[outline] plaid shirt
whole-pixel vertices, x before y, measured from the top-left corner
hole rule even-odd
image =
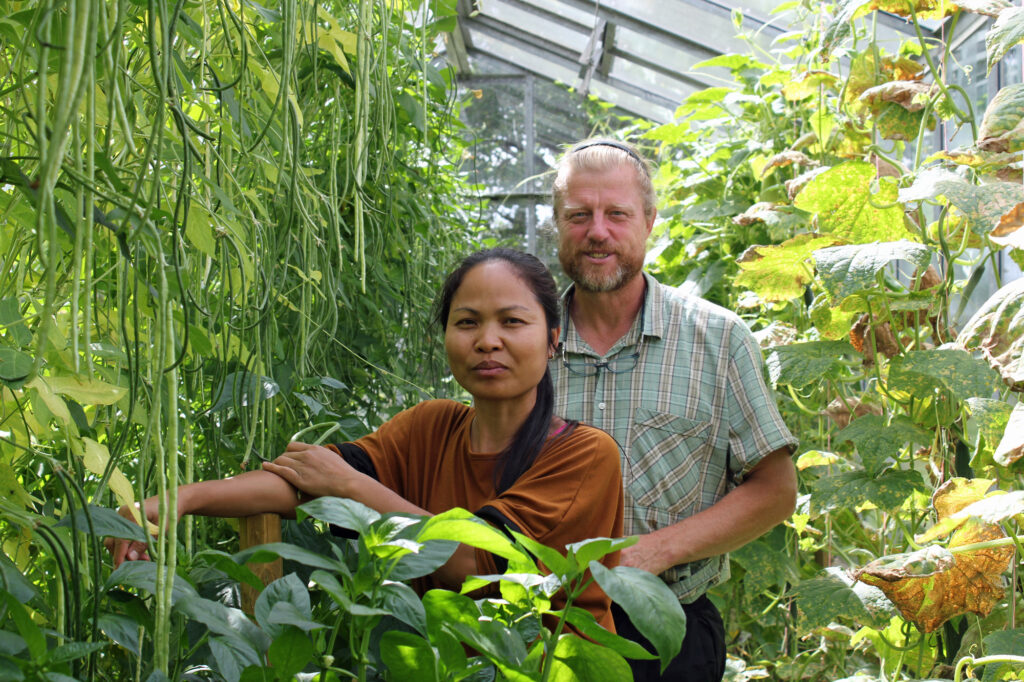
[[[614,437],[621,447],[625,495],[624,533],[641,535],[675,523],[715,504],[765,456],[779,448],[795,447],[796,441],[783,423],[765,381],[761,352],[745,324],[733,313],[701,299],[682,295],[644,273],[647,285],[643,312],[626,334],[601,358],[581,339],[568,317],[564,302],[572,290],[563,295],[563,329],[558,353],[549,364],[555,388],[555,414],[601,428]],[[673,567],[660,575],[683,603],[692,602],[712,586],[730,577],[727,554]],[[592,376],[577,375],[564,366],[561,350],[570,364],[608,360],[636,353],[642,319],[644,340],[636,368],[617,374],[602,369]]]

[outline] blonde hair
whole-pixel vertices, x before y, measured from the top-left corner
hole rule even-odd
[[[573,145],[559,160],[555,168],[556,172],[552,184],[552,202],[555,225],[559,224],[559,215],[564,202],[564,196],[570,171],[605,171],[623,164],[627,164],[634,168],[637,181],[642,195],[644,214],[649,219],[653,217],[656,211],[656,196],[653,185],[650,165],[632,144],[605,138],[589,138]]]

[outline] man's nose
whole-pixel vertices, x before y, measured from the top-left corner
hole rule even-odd
[[[587,238],[594,242],[602,242],[609,238],[610,234],[610,225],[606,217],[599,213],[595,213],[588,227],[587,234]]]

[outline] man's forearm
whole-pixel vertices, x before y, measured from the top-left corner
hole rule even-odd
[[[711,507],[677,523],[640,537],[636,545],[623,551],[622,563],[658,574],[674,566],[721,554],[738,549],[760,536],[789,517],[794,510],[797,488],[796,472],[788,451],[781,449],[771,453],[759,462],[742,483]]]

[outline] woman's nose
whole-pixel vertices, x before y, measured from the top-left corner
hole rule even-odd
[[[490,325],[483,325],[480,329],[480,333],[477,338],[476,343],[476,349],[481,352],[491,352],[501,348],[502,344],[501,337],[497,329]]]

